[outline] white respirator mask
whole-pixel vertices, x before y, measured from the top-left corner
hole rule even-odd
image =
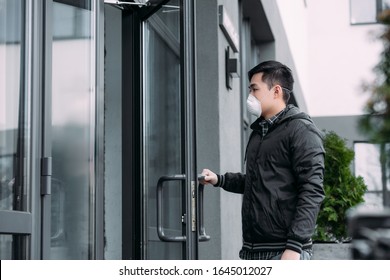
[[[257,118],[261,116],[262,112],[261,104],[259,100],[251,94],[249,94],[247,100],[247,108],[250,113],[257,117]]]

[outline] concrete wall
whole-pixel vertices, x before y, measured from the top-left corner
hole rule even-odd
[[[233,90],[228,90],[225,85],[225,48],[229,45],[218,24],[218,5],[223,4],[238,31],[238,2],[199,0],[196,5],[197,51],[197,153],[199,173],[204,168],[208,168],[218,173],[223,173],[227,171],[242,171],[242,165],[240,119],[240,104],[239,79],[233,79]],[[213,187],[206,187],[205,192],[205,226],[207,234],[211,235],[211,241],[200,244],[200,259],[237,259],[239,250],[242,244],[241,229],[241,196],[232,194]]]
[[[359,116],[334,116],[330,117],[313,117],[313,120],[317,126],[320,130],[333,131],[343,138],[347,140],[347,145],[351,148],[353,148],[353,143],[359,141],[368,141],[367,137],[359,131],[358,124]]]
[[[220,144],[219,148],[220,152],[220,169],[222,174],[228,171],[235,172],[241,172],[243,169],[241,164],[243,156],[241,149],[241,102],[240,81],[237,77],[232,79],[232,90],[226,89],[225,68],[225,50],[229,45],[225,35],[218,25],[219,73],[219,116]],[[222,259],[237,259],[239,251],[242,245],[241,222],[241,195],[220,191],[221,205],[221,225]],[[224,0],[217,3],[224,6],[227,14],[232,20],[238,33],[239,30],[239,12],[238,1]]]

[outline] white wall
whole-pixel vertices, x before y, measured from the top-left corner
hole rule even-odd
[[[308,46],[308,9],[306,8],[305,1],[299,0],[276,0],[284,29],[292,55],[295,67],[295,71],[294,76],[300,83],[303,95],[307,103],[310,95],[309,86],[309,78],[308,76],[309,72],[308,65],[309,67]]]
[[[301,81],[307,103],[308,111],[312,116],[331,116],[358,115],[363,113],[363,107],[368,97],[362,90],[362,83],[372,81],[374,77],[373,68],[378,62],[380,53],[382,49],[382,44],[373,34],[380,34],[381,24],[362,25],[350,25],[350,0],[277,0],[284,25],[297,69],[297,75]]]
[[[269,59],[274,59],[286,65],[292,70],[295,81],[294,88],[294,93],[296,101],[302,111],[308,112],[307,105],[308,85],[307,71],[305,61],[307,51],[301,49],[303,48],[307,48],[307,43],[305,43],[307,36],[304,29],[307,25],[307,22],[304,17],[305,11],[303,4],[295,0],[290,1],[261,0],[262,4],[274,38],[274,57]],[[269,43],[268,46],[273,48]],[[261,60],[265,60],[263,57]]]
[[[339,115],[353,115],[362,114],[364,104],[368,97],[362,90],[362,82],[367,81],[372,81],[374,77],[373,68],[378,62],[382,47],[379,40],[373,40],[372,32],[378,33],[382,26],[378,24],[370,25],[350,25],[349,0],[307,0],[309,13],[309,32],[310,92],[309,107],[312,115],[322,116]]]

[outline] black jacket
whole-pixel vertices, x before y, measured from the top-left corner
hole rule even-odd
[[[314,124],[309,116],[292,105],[288,105],[285,111],[270,128],[262,140],[261,134],[260,117],[251,125],[252,133],[248,142],[246,157],[246,174],[236,173],[228,173],[219,176],[218,186],[222,187],[226,191],[243,194],[242,213],[242,222],[244,249],[258,251],[291,249],[301,253],[302,248],[311,248],[311,237],[314,231],[317,217],[324,194],[323,187],[324,159],[325,151],[323,147],[322,134]]]

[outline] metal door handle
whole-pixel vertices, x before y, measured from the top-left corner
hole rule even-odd
[[[163,195],[162,197],[163,191],[163,183],[169,181],[176,181],[180,180],[182,181],[186,180],[186,175],[173,175],[169,176],[163,176],[159,178],[157,185],[157,228],[158,236],[162,241],[171,242],[185,242],[186,240],[186,236],[166,236],[164,232],[164,229],[162,224],[163,216]]]
[[[210,236],[207,235],[205,231],[204,222],[204,202],[203,204],[204,198],[204,185],[200,184],[198,186],[198,200],[199,198],[198,206],[199,211],[198,209],[199,216],[198,214],[199,228],[199,241],[201,242],[208,241],[210,240]],[[198,175],[198,180],[202,178],[202,175]]]

